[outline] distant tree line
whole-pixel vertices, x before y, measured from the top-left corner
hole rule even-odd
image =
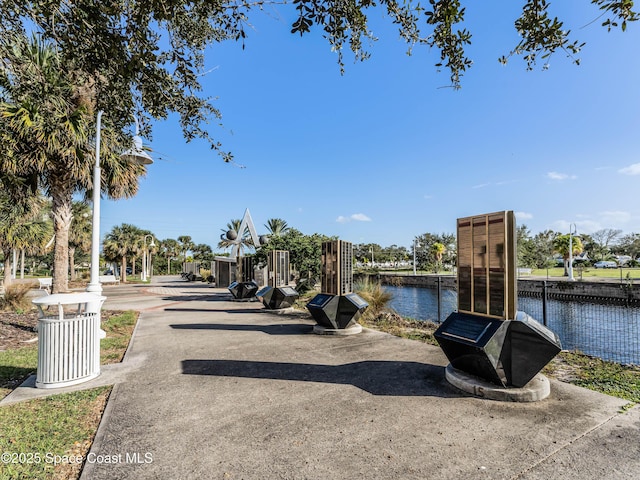
[[[366,268],[379,268],[387,265],[392,266],[401,260],[413,262],[415,248],[416,268],[421,271],[437,272],[441,270],[450,270],[457,265],[457,241],[454,233],[426,233],[416,236],[411,246],[407,248],[394,245],[383,247],[375,243],[359,244],[354,246],[354,259]],[[589,234],[571,235],[572,255],[576,264],[590,266],[597,261],[606,260],[616,261],[622,257],[628,257],[623,266],[638,266],[640,255],[640,233],[625,234],[619,229],[605,228]],[[566,268],[569,260],[569,234],[548,230],[533,235],[524,223],[517,228],[517,267],[540,269],[556,266],[559,260],[563,260]]]
[[[142,256],[145,250],[150,254],[154,273],[159,274],[175,274],[181,271],[183,262],[196,261],[204,263],[212,261],[216,255],[225,255],[232,243],[226,236],[227,231],[234,231],[246,249],[255,249],[248,231],[238,233],[241,221],[236,219],[231,221],[222,230],[223,234],[215,252],[209,244],[196,244],[188,234],[162,240],[149,230],[125,223],[114,227],[106,234],[102,244],[103,269],[116,264],[124,283],[128,274],[135,275],[142,270]],[[43,196],[35,196],[27,208],[21,203],[13,203],[5,191],[0,191],[0,260],[3,264],[5,287],[12,281],[9,273],[14,267],[19,277],[27,274],[50,275],[53,262],[53,228],[51,200]],[[455,233],[424,233],[415,237],[410,247],[394,245],[384,247],[375,243],[354,244],[354,262],[361,268],[412,268],[414,253],[417,270],[434,272],[453,270],[457,263],[457,247]],[[338,238],[318,233],[307,235],[290,226],[283,219],[273,218],[264,225],[268,234],[269,242],[251,253],[259,263],[266,264],[269,252],[273,250],[286,250],[290,252],[291,267],[300,278],[318,278],[321,273],[321,243]],[[589,234],[573,235],[571,241],[575,264],[588,266],[598,261],[625,259],[624,266],[637,266],[640,255],[640,233],[624,233],[619,229],[605,228]],[[518,267],[541,269],[555,266],[562,259],[567,270],[569,256],[569,234],[548,230],[533,234],[524,223],[516,229]],[[70,280],[75,280],[78,270],[88,277],[91,242],[91,211],[86,202],[74,201],[73,206],[73,219],[70,225],[67,272]],[[19,264],[14,266],[14,257]]]
[[[640,255],[640,233],[623,234],[622,230],[606,228],[589,234],[572,235],[572,257],[579,257],[575,261],[588,267],[597,261],[608,260],[616,261],[622,256],[628,257],[627,261],[623,262],[625,266],[637,266]],[[518,266],[523,267],[540,269],[555,266],[557,255],[564,259],[566,268],[569,256],[569,235],[549,230],[532,235],[526,225],[521,225],[517,230],[518,248]]]

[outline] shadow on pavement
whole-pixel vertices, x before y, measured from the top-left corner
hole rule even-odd
[[[185,294],[173,296],[171,295],[163,295],[162,298],[165,301],[174,301],[178,302],[189,301],[228,301],[232,298],[231,294],[227,295],[226,294],[212,293],[197,294],[193,293],[194,294]]]
[[[297,324],[284,324],[262,325],[242,325],[220,324],[198,323],[192,324],[174,324],[170,325],[171,328],[178,329],[208,330],[233,331],[262,332],[271,335],[302,335],[311,333],[313,329],[313,325]]]
[[[217,308],[188,308],[170,307],[162,309],[167,312],[208,312],[212,313],[223,312],[231,314],[237,314],[235,313],[244,314],[254,314],[259,313],[264,311],[264,309],[257,308],[253,309],[239,309]]]
[[[335,366],[327,365],[253,361],[223,360],[192,360],[182,360],[182,374],[193,375],[206,375],[224,377],[234,377],[276,380],[283,380],[352,385],[374,395],[393,396],[429,396],[447,398],[456,398],[467,396],[448,384],[445,379],[444,367],[416,362],[396,361],[365,361]]]

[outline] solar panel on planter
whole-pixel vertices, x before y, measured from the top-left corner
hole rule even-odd
[[[259,287],[255,282],[251,281],[252,282],[233,282],[228,288],[231,293],[236,300],[244,300],[249,299],[255,297]]]
[[[307,304],[307,308],[318,324],[328,329],[345,329],[355,325],[361,314],[368,306],[368,303],[355,294],[343,296],[318,294],[312,301]]]
[[[298,292],[294,289],[290,287],[278,287],[266,286],[257,293],[256,295],[262,302],[265,307],[269,309],[277,309],[288,308],[292,306],[299,296]]]

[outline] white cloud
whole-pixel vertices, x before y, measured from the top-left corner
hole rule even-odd
[[[599,213],[603,223],[611,226],[616,227],[622,224],[628,223],[631,219],[632,215],[628,212],[620,211],[604,211]]]
[[[568,234],[570,230],[577,231],[578,236],[582,233],[590,234],[602,228],[601,224],[597,221],[584,219],[580,221],[575,222],[571,222],[564,220],[558,220],[552,223],[550,227],[553,231],[556,231],[564,234]]]
[[[597,231],[605,228],[624,229],[630,222],[635,221],[632,213],[624,211],[600,211],[592,215],[580,214],[575,215],[575,220],[570,221],[564,220],[558,220],[552,223],[549,228],[555,231],[566,233],[571,229],[577,228],[578,234],[591,234]]]
[[[547,172],[547,177],[552,180],[562,181],[565,180],[570,179],[572,180],[577,178],[577,176],[575,175],[569,175],[564,173],[554,172],[556,171],[552,172]]]
[[[477,189],[486,187],[490,185],[490,183],[483,183],[485,184],[480,184],[470,187],[473,189]]]
[[[601,223],[597,221],[593,220],[587,220],[581,221],[576,223],[576,227],[578,234],[583,233],[590,234],[603,228]],[[566,234],[569,230],[567,229]]]
[[[425,194],[424,197],[424,199],[432,199],[433,197],[433,195],[431,195]]]
[[[367,222],[372,221],[371,218],[366,215],[362,213],[356,213],[348,217],[342,216],[343,215],[337,217],[336,222],[341,223],[347,223],[351,221],[356,221]]]
[[[529,213],[523,212],[515,212],[515,215],[518,220],[523,220],[532,219],[533,217],[533,215]]]
[[[623,168],[618,170],[619,173],[626,175],[640,175],[640,163],[636,163]]]

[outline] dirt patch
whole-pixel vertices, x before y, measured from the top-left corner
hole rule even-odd
[[[24,313],[0,312],[0,351],[15,349],[25,346],[37,340],[37,333],[35,330],[37,323],[37,311]]]
[[[37,325],[38,317],[37,311],[33,310],[26,313],[0,312],[0,351],[11,350],[26,346],[37,341],[37,333],[35,329]],[[113,315],[121,312],[103,310],[101,313],[101,319],[103,322],[109,319]]]
[[[580,367],[569,362],[561,355],[558,355],[551,360],[548,365],[544,368],[542,373],[546,374],[566,383],[573,383],[580,378],[582,372]]]

